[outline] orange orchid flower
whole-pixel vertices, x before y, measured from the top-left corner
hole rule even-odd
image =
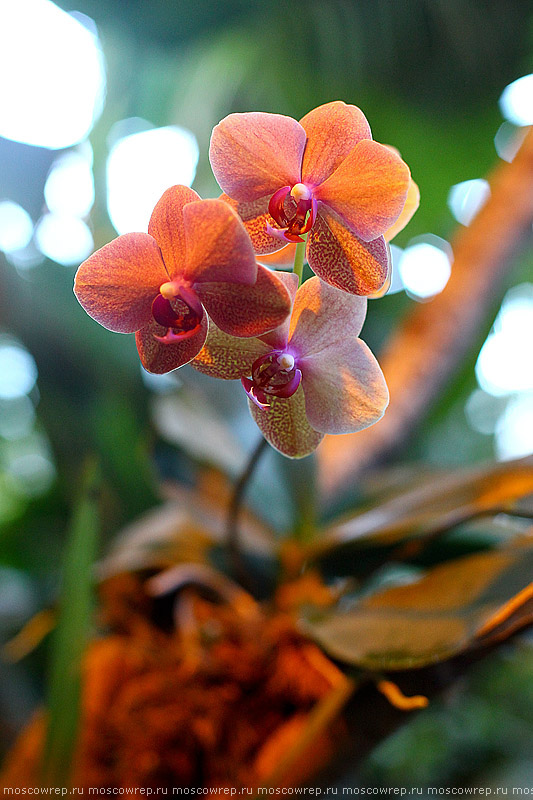
[[[237,339],[211,325],[205,346],[192,362],[192,366],[204,373],[222,379],[240,379],[248,396],[250,410],[255,421],[270,444],[286,456],[298,458],[308,455],[316,448],[325,434],[342,434],[361,430],[378,421],[382,416],[388,403],[388,392],[381,369],[368,347],[358,337],[365,319],[367,299],[336,290],[314,276],[297,290],[298,280],[297,275],[281,273],[279,277],[286,285],[294,301],[292,316],[274,331],[256,338]]]
[[[410,180],[410,170],[394,150],[372,140],[370,128],[364,114],[355,106],[336,101],[316,108],[298,121],[282,115],[257,112],[229,115],[214,128],[211,140],[210,158],[213,171],[228,201],[236,209],[246,225],[257,254],[272,253],[287,243],[303,241],[302,235],[307,233],[306,254],[309,265],[318,276],[331,285],[356,295],[367,295],[379,290],[387,279],[389,257],[383,234],[396,222],[405,204]]]
[[[383,235],[386,242],[388,243],[394,239],[406,226],[409,222],[418,208],[420,201],[420,194],[418,186],[411,177],[404,207],[397,220]],[[293,266],[297,244],[291,243],[281,249],[274,252],[260,255],[257,259],[263,264],[275,268],[289,268]],[[385,293],[384,289],[388,288],[387,284],[391,285],[388,277],[386,282],[382,288],[377,294],[382,297]]]
[[[150,372],[165,373],[191,361],[203,347],[208,331],[208,314],[220,329],[235,336],[252,337],[273,329],[285,319],[290,309],[289,295],[281,281],[269,270],[257,264],[254,251],[245,228],[237,214],[222,200],[203,200],[190,188],[178,185],[167,190],[156,205],[149,222],[148,233],[130,233],[122,235],[96,252],[80,266],[76,275],[74,291],[79,301],[88,314],[105,327],[115,332],[128,333],[135,332],[138,351],[144,367]]]

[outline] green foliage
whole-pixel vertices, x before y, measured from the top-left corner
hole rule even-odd
[[[97,504],[98,489],[100,478],[95,462],[87,464],[81,497],[74,511],[69,540],[64,556],[63,567],[63,578],[57,628],[54,630],[49,676],[47,732],[43,761],[43,785],[58,786],[68,784],[72,756],[76,742],[80,710],[81,676],[82,658],[88,639],[92,602],[93,578],[92,568],[95,560],[99,526]]]

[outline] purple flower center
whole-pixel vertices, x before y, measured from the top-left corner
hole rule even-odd
[[[287,352],[276,350],[262,356],[253,363],[251,371],[251,378],[242,378],[241,382],[250,399],[260,408],[267,408],[270,404],[269,396],[288,398],[296,392],[302,379],[302,373],[297,367],[293,355]]]
[[[166,294],[158,294],[152,304],[152,315],[155,321],[160,325],[167,328],[165,336],[158,336],[154,335],[157,340],[165,344],[172,344],[191,337],[199,330],[203,317],[203,308],[197,296],[193,290],[187,287],[170,284],[164,284],[161,288]]]
[[[269,213],[281,229],[275,228],[267,224],[267,230],[269,234],[288,242],[304,242],[301,236],[309,231],[315,222],[317,213],[317,202],[311,190],[303,184],[295,184],[292,188],[288,186],[283,187],[274,193],[269,202]]]

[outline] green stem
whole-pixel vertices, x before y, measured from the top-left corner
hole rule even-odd
[[[300,285],[302,281],[303,270],[305,254],[305,249],[306,245],[305,241],[297,244],[296,249],[293,268],[293,273],[298,276],[298,285]]]

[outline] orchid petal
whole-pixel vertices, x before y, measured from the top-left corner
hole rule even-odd
[[[274,268],[285,268],[293,266],[297,244],[291,242],[281,249],[271,253],[264,253],[257,256],[257,260],[264,265]]]
[[[270,345],[272,349],[284,349],[287,345],[291,319],[290,312],[284,321],[276,328],[260,337],[262,341]],[[277,278],[282,281],[289,294],[291,309],[296,296],[299,281],[298,276],[293,273],[278,273]]]
[[[383,415],[388,404],[389,396],[384,377],[377,361],[365,343],[359,339],[346,336],[320,351],[299,361],[299,365],[303,376],[302,380],[307,418],[314,429],[325,434],[345,434],[359,431],[377,422]]]
[[[392,262],[390,262],[387,277],[382,287],[377,291],[367,295],[367,299],[371,299],[372,300],[376,299],[380,299],[386,295],[390,289],[392,282]]]
[[[257,280],[251,287],[229,283],[202,283],[197,286],[197,292],[210,317],[221,330],[234,336],[243,337],[257,336],[273,329],[283,323],[290,313],[291,303],[287,289],[278,276],[265,267],[257,265]]]
[[[148,232],[157,242],[161,250],[162,256],[169,274],[172,278],[182,273],[185,267],[186,257],[185,227],[183,217],[183,209],[188,203],[200,201],[200,197],[197,193],[188,187],[181,185],[175,185],[165,191],[153,210],[148,227]]]
[[[300,180],[301,163],[306,141],[306,132],[296,120],[283,115],[260,112],[229,114],[213,130],[210,147],[210,161],[216,179],[224,192],[236,200],[247,202],[271,195],[282,186],[297,184]]]
[[[210,320],[208,335],[204,346],[191,363],[192,367],[205,374],[219,379],[234,380],[250,374],[253,363],[259,358],[270,351],[270,347],[256,338],[238,338],[225,333],[218,328],[214,323]]]
[[[158,336],[163,337],[167,333],[166,329],[153,320],[136,333],[136,344],[140,359],[145,369],[151,373],[160,374],[169,372],[190,362],[201,350],[207,337],[208,325],[207,317],[204,313],[199,330],[193,335],[174,343],[163,343],[154,337]]]
[[[306,417],[305,408],[305,400],[301,384],[295,394],[288,398],[268,397],[270,404],[268,408],[262,409],[250,400],[248,401],[251,414],[263,435],[272,446],[286,456],[293,458],[302,458],[313,452],[323,438],[323,434],[317,432],[310,425]]]
[[[388,148],[371,140],[364,139],[357,143],[335,171],[328,179],[314,190],[316,199],[323,202],[339,215],[355,234],[366,241],[373,240],[389,229],[398,218],[405,203],[410,179],[409,169],[399,156]]]
[[[361,331],[365,319],[367,308],[366,298],[353,295],[331,287],[315,276],[304,283],[297,292],[291,319],[289,341],[290,347],[298,356],[298,360],[331,348],[342,349],[346,341],[354,341]]]
[[[227,195],[223,194],[220,199],[227,203],[234,209],[241,219],[251,239],[254,250],[256,254],[269,254],[283,247],[283,243],[279,239],[268,234],[267,229],[267,224],[276,227],[276,223],[268,212],[269,196],[264,197],[254,201],[248,202],[240,202],[233,200]]]
[[[313,187],[323,183],[337,168],[359,141],[363,139],[372,139],[370,127],[362,111],[354,105],[348,105],[341,101],[334,101],[314,109],[301,119],[300,123],[307,133],[307,141],[302,164],[302,181],[305,185]]]
[[[74,291],[79,302],[90,316],[109,330],[124,333],[131,333],[145,326],[151,318],[151,305],[158,293],[160,285],[169,279],[156,240],[146,233],[129,233],[120,236],[97,251],[81,264],[76,274]]]
[[[182,273],[183,277],[192,283],[199,284],[204,281],[229,282],[243,284],[254,284],[257,276],[257,266],[253,248],[245,228],[236,212],[224,201],[216,199],[209,199],[190,203],[183,208],[186,246],[186,264]]]
[[[396,222],[385,232],[384,237],[387,242],[390,242],[409,222],[418,208],[420,201],[420,192],[417,184],[411,179],[410,181],[405,204]]]
[[[389,264],[389,252],[383,236],[367,242],[360,239],[344,226],[338,218],[322,206],[315,223],[308,235],[307,246],[307,259],[312,270],[327,283],[346,292],[358,295],[367,295],[379,291],[387,279]]]

